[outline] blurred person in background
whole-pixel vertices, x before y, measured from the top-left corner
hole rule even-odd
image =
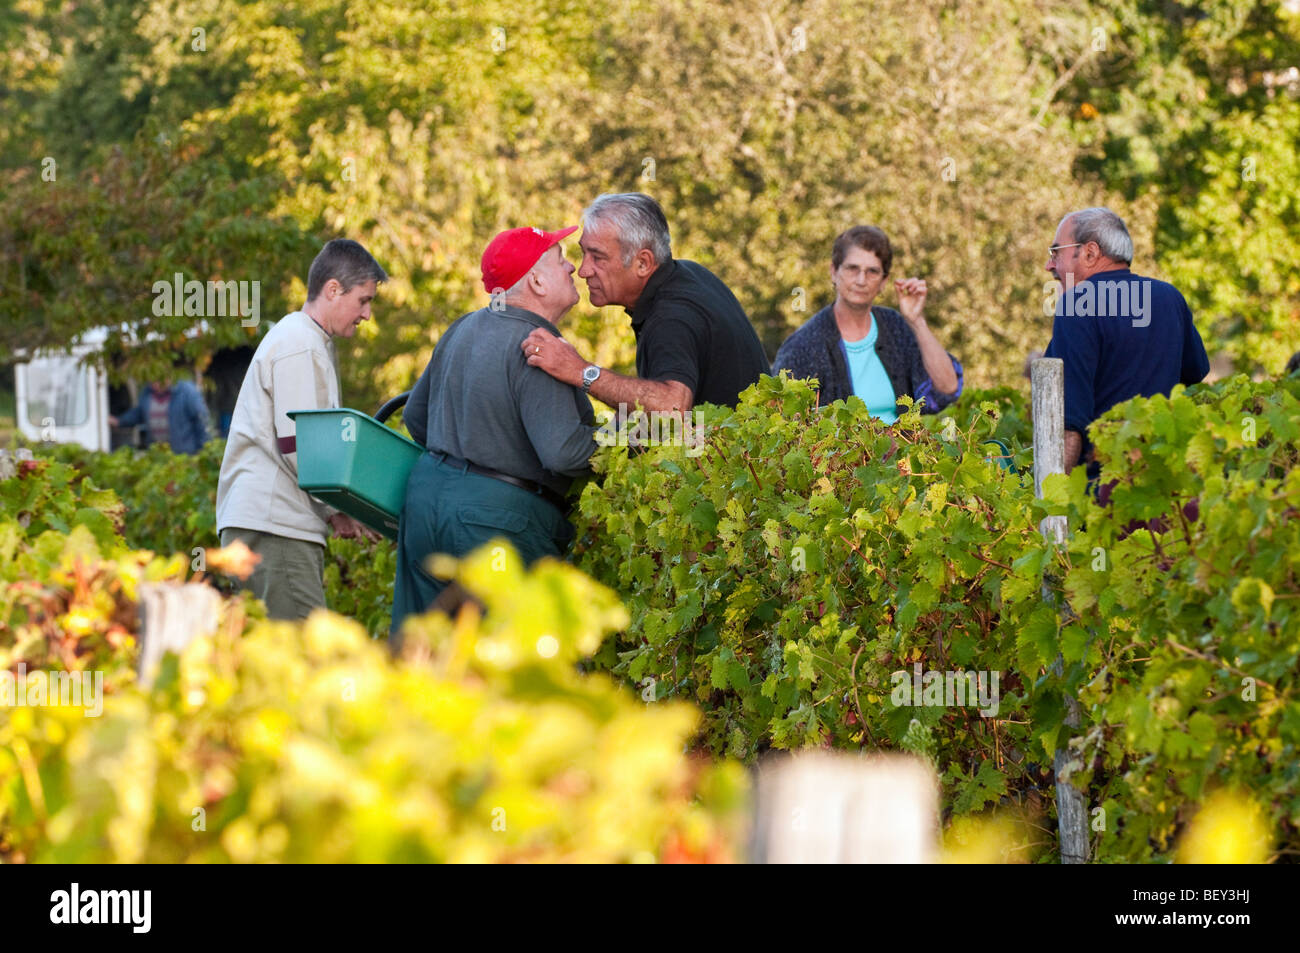
[[[115,428],[144,427],[145,446],[167,446],[176,454],[196,455],[209,438],[209,414],[201,394],[195,384],[186,380],[174,380],[169,377],[150,383],[143,391],[137,405],[120,417],[109,416],[109,425]]]

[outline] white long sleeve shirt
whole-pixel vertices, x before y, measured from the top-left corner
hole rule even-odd
[[[257,348],[240,389],[219,476],[216,503],[217,529],[240,528],[325,544],[329,528],[327,521],[334,510],[297,487],[296,423],[286,415],[291,410],[336,408],[341,405],[336,350],[331,336],[302,310],[287,315],[270,330]]]

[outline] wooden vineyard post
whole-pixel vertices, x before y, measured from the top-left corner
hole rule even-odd
[[[139,587],[139,606],[142,620],[140,660],[137,677],[140,684],[148,688],[157,673],[157,665],[168,650],[179,654],[196,637],[210,635],[216,631],[221,611],[221,597],[213,587],[199,583],[181,584],[144,584]]]
[[[753,863],[934,863],[938,857],[938,781],[927,762],[909,755],[879,755],[868,757],[853,754],[812,751],[793,755],[773,755],[761,761],[756,771],[756,799],[750,858]]]
[[[1064,371],[1062,359],[1040,358],[1031,364],[1035,496],[1041,498],[1043,481],[1048,475],[1064,473]],[[1062,863],[1085,863],[1088,858],[1086,809],[1082,792],[1061,778],[1068,759],[1067,750],[1058,746],[1054,759],[1058,821],[1059,846]],[[1054,546],[1064,545],[1067,535],[1066,517],[1049,515],[1041,521],[1039,529],[1045,540]],[[1080,724],[1081,712],[1077,700],[1067,693],[1065,698],[1066,726],[1074,728]],[[1055,596],[1044,581],[1042,598],[1050,604],[1056,604]],[[1063,659],[1058,655],[1055,665],[1058,671],[1063,670]],[[1064,606],[1058,606],[1059,611],[1067,611]]]

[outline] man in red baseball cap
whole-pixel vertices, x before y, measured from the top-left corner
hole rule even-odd
[[[589,474],[588,460],[595,449],[593,410],[582,389],[564,383],[527,363],[521,344],[532,332],[540,332],[535,348],[543,351],[548,340],[561,341],[556,324],[579,301],[572,264],[565,259],[560,242],[576,230],[576,226],[548,232],[538,228],[515,228],[498,234],[485,249],[481,263],[484,289],[492,296],[490,305],[458,318],[442,335],[404,410],[404,420],[412,438],[428,449],[412,470],[399,526],[398,559],[390,637],[397,644],[405,616],[424,611],[447,585],[424,569],[428,556],[438,552],[460,557],[492,539],[504,536],[514,545],[527,564],[543,556],[561,556],[573,538],[565,498],[574,479]]]

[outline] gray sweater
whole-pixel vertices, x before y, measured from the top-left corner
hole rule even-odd
[[[430,450],[444,452],[481,466],[541,484],[564,496],[574,478],[589,473],[589,459],[596,448],[593,432],[595,422],[591,404],[581,390],[558,381],[540,369],[528,366],[520,345],[532,330],[540,327],[559,337],[555,327],[536,313],[506,304],[501,312],[485,308],[462,316],[445,331],[405,407],[404,420],[413,439]]]

